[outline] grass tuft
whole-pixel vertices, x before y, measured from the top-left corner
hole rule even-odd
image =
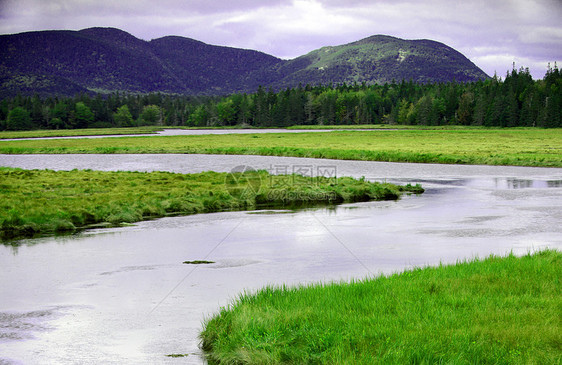
[[[203,264],[211,264],[215,263],[214,261],[202,260],[195,260],[191,261],[184,261],[183,264],[192,264],[196,265]]]

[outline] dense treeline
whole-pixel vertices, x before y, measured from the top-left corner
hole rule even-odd
[[[202,97],[156,94],[135,95],[115,93],[106,96],[82,94],[72,98],[61,98],[17,97],[0,101],[0,130],[85,128],[92,127],[121,127],[141,125],[191,126],[196,127],[244,125],[258,127],[284,127],[294,125],[368,124],[441,125],[470,125],[504,127],[526,126],[531,127],[562,127],[562,76],[555,64],[554,68],[549,67],[543,80],[533,80],[528,69],[513,69],[503,80],[496,77],[491,79],[472,83],[455,83],[419,84],[407,82],[373,85],[302,86],[278,92],[261,88],[254,94],[236,94],[225,97]]]

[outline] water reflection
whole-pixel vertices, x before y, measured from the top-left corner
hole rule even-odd
[[[496,179],[498,189],[504,188],[511,189],[519,189],[532,188],[536,189],[549,188],[558,188],[562,187],[562,180],[541,180],[519,179],[506,179],[504,180]]]
[[[486,180],[482,179],[473,179],[457,180],[449,182],[449,185],[478,187],[491,188],[495,190],[539,189],[558,188],[562,187],[562,180],[554,179],[550,180],[546,179],[541,179],[502,177],[497,177]]]

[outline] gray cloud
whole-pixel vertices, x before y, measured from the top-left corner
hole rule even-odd
[[[245,0],[230,2],[207,0],[160,0],[156,2],[145,0],[130,1],[100,0],[0,0],[0,33],[13,33],[32,30],[55,29],[81,29],[94,26],[110,26],[120,28],[140,38],[148,40],[167,35],[180,35],[213,44],[255,49],[284,58],[293,58],[323,46],[347,43],[376,34],[387,34],[408,39],[433,39],[444,43],[460,51],[491,76],[495,71],[502,77],[515,61],[518,67],[529,66],[535,78],[543,78],[547,62],[562,60],[562,2],[558,0],[481,0],[468,1],[448,0],[413,1],[409,0],[283,0]]]

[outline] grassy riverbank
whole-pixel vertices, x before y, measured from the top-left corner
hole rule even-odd
[[[157,126],[147,126],[143,127],[115,128],[99,128],[77,129],[51,130],[41,130],[19,131],[4,131],[0,132],[0,140],[4,139],[25,138],[63,137],[76,136],[116,135],[137,134],[147,134],[154,133],[157,131],[163,130],[163,127]]]
[[[443,125],[439,126],[410,125],[391,124],[355,124],[351,125],[296,125],[285,128],[290,130],[295,129],[300,130],[315,129],[322,130],[320,129],[350,130],[372,129],[377,130],[381,129],[388,130],[481,130],[492,129],[492,128],[480,126]],[[510,129],[535,129],[537,128],[525,127],[516,127]]]
[[[4,141],[0,141],[0,154],[71,153],[193,153],[266,155],[397,162],[503,165],[562,167],[562,129],[453,129],[451,130],[404,130],[364,131],[339,131],[320,133],[291,133],[179,136],[127,137],[91,139]]]
[[[288,207],[374,200],[385,200],[396,199],[405,191],[420,193],[424,190],[418,186],[402,187],[390,184],[375,183],[343,177],[337,178],[304,177],[299,175],[277,176],[270,175],[265,171],[238,173],[233,174],[209,172],[194,174],[179,174],[163,172],[108,172],[85,170],[61,171],[0,168],[0,238],[9,238],[68,232],[97,225],[117,225],[170,215],[179,215],[234,210],[246,210],[267,207]]]
[[[200,338],[211,364],[282,364],[439,364],[560,364],[562,360],[562,252],[544,251],[518,258],[512,255],[502,258],[494,257],[451,265],[410,270],[400,274],[348,283],[311,285],[297,288],[265,288],[254,294],[244,294],[234,304],[207,321]]]
[[[38,130],[16,131],[0,131],[0,140],[5,139],[34,138],[57,137],[101,136],[116,135],[154,134],[165,129],[174,129],[197,130],[203,129],[207,130],[226,129],[240,129],[245,127],[239,126],[217,127],[206,127],[202,128],[198,127],[174,126],[141,126],[139,127],[126,127],[104,128],[61,129],[57,130]],[[258,128],[250,128],[254,130]]]

